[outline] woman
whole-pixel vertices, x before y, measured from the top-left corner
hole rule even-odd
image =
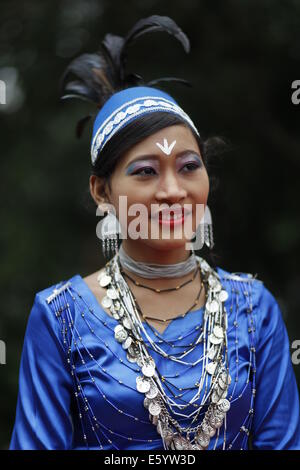
[[[188,52],[189,44],[186,36],[170,18],[153,16],[139,21],[125,38],[107,35],[98,54],[81,56],[70,64],[64,77],[64,98],[75,96],[95,101],[100,109],[95,119],[91,144],[92,170],[90,192],[100,211],[108,209],[108,214],[96,230],[102,239],[104,254],[111,249],[113,253],[103,269],[83,278],[79,274],[37,293],[28,322],[21,360],[16,420],[9,449],[191,449],[300,449],[299,398],[289,353],[289,340],[278,304],[262,282],[247,274],[232,274],[219,267],[214,268],[194,252],[205,243],[211,249],[213,242],[207,202],[209,191],[205,145],[191,119],[169,94],[153,87],[159,80],[147,84],[136,74],[125,75],[126,48],[137,37],[148,31],[166,31],[175,36]],[[79,135],[88,118],[83,118],[78,127]]]

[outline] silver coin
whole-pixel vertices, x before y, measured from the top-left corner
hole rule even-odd
[[[149,406],[151,402],[149,398],[145,397],[144,402],[143,400],[144,407],[148,409]]]
[[[216,403],[214,404],[218,403],[219,399],[220,401],[220,397],[216,391],[213,391],[212,396],[211,394],[211,399],[212,403]]]
[[[162,436],[165,439],[172,438],[174,434],[173,433],[168,427],[159,420],[160,419],[156,417],[157,421],[157,425],[156,427],[158,434]]]
[[[227,387],[227,386],[220,377],[218,380],[218,386],[222,391],[226,389]]]
[[[173,440],[172,442],[175,450],[186,450],[187,442],[183,437],[179,436],[175,436],[174,438],[173,436]]]
[[[118,294],[116,290],[113,288],[109,288],[111,289],[107,289],[107,295],[110,299],[114,300],[118,298]]]
[[[125,341],[124,341],[122,345],[123,349],[126,349],[124,350],[128,349],[128,348],[131,344],[133,340],[132,339],[131,337],[127,337]]]
[[[124,317],[122,321],[124,327],[128,329],[132,329],[132,324],[130,320],[126,317]]]
[[[225,302],[228,298],[228,294],[226,290],[221,290],[219,293],[218,297],[221,302]]]
[[[220,394],[220,399],[225,399],[226,398],[228,394],[228,390],[226,388],[222,394],[221,396]]]
[[[129,354],[133,356],[137,356],[139,351],[138,346],[137,348],[136,343],[132,343],[130,347],[128,349]]]
[[[231,407],[230,402],[226,399],[221,399],[218,404],[218,409],[222,412],[227,413],[230,408]]]
[[[147,377],[152,377],[155,373],[155,367],[154,365],[149,363],[150,364],[144,364],[142,367],[142,373]]]
[[[123,307],[121,306],[118,312],[121,318],[124,314],[125,312],[125,311]]]
[[[209,435],[209,437],[213,437],[214,436],[216,432],[215,428],[212,427],[209,423],[210,422],[205,421],[203,422],[202,423],[201,428],[203,433]]]
[[[216,278],[211,275],[208,278],[208,284],[211,286],[209,287],[213,287],[216,286],[217,282]]]
[[[113,304],[110,308],[110,312],[113,314],[117,313],[114,307],[114,306]]]
[[[211,415],[210,418],[210,422],[211,426],[217,429],[221,427],[223,423],[223,419],[218,418],[213,415]]]
[[[226,389],[227,391],[227,387],[223,388],[220,388],[222,387],[218,384],[216,388],[216,391],[219,396],[219,397],[223,397],[222,396],[225,391]]]
[[[122,343],[127,339],[128,335],[125,329],[121,330],[120,330],[116,332],[115,333],[115,338],[118,342]]]
[[[206,308],[210,313],[214,313],[218,311],[219,309],[219,305],[217,301],[215,300],[210,301],[212,302],[207,302],[206,307]]]
[[[214,409],[214,414],[215,418],[222,420],[224,419],[226,413],[221,412],[220,410],[216,409],[215,411]]]
[[[231,384],[231,379],[230,375],[229,375],[225,372],[224,372],[220,375],[219,382],[222,382],[222,386],[224,384],[226,387]]]
[[[222,290],[222,286],[218,281],[215,287],[213,287],[213,290],[217,293],[221,291]]]
[[[132,356],[127,352],[126,356],[128,361],[131,363],[135,363],[136,361],[136,357]]]
[[[212,346],[209,351],[208,356],[209,359],[212,360],[214,359],[217,353],[217,349]]]
[[[197,435],[196,439],[197,443],[203,447],[203,448],[207,448],[210,442],[210,438],[208,434],[203,434],[205,433],[201,432]]]
[[[151,399],[155,398],[158,394],[158,389],[155,385],[151,383],[150,389],[146,394],[146,398],[147,396],[150,400]]]
[[[110,284],[112,279],[111,280],[111,276],[105,274],[101,274],[103,275],[98,276],[98,280],[101,287],[105,287]]]
[[[221,344],[223,342],[223,338],[218,338],[215,336],[213,335],[215,334],[210,334],[209,337],[209,341],[213,344]]]
[[[165,426],[163,426],[162,429],[162,436],[164,437],[165,441],[166,441],[170,440],[169,441],[173,438],[174,434],[171,430],[171,429]]]
[[[149,413],[155,416],[158,416],[160,414],[161,410],[161,408],[158,402],[154,401],[151,401],[150,405],[149,403]]]
[[[221,372],[220,377],[221,381],[222,380],[225,384],[227,379],[227,375],[226,371],[222,371],[224,372]]]
[[[104,308],[108,308],[112,305],[112,301],[109,297],[105,296],[102,300],[101,303]]]
[[[114,329],[115,334],[116,332],[124,330],[124,327],[122,325],[118,324]]]
[[[206,370],[210,375],[214,374],[215,370],[217,366],[217,362],[211,362],[206,365]]]
[[[210,269],[210,267],[207,262],[203,259],[201,259],[200,266],[201,264],[201,269],[206,272],[208,272]]]
[[[137,382],[137,390],[141,393],[145,393],[149,391],[150,387],[150,383],[148,381],[144,380]]]
[[[224,333],[222,327],[221,327],[217,325],[216,325],[213,330],[213,333],[215,337],[223,339],[224,335]]]

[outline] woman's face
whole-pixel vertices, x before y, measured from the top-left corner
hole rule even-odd
[[[106,188],[109,203],[113,205],[122,228],[123,237],[126,232],[129,244],[132,239],[135,245],[143,244],[144,248],[161,250],[180,249],[191,239],[202,216],[206,205],[209,191],[209,182],[208,177],[197,142],[190,129],[183,125],[174,125],[163,129],[148,137],[125,153],[118,163],[111,178],[111,191]],[[158,212],[167,209],[171,216],[169,209],[172,205],[180,213],[177,220],[167,220],[167,215]],[[137,207],[137,212],[130,212],[130,206],[140,204],[141,212]],[[182,221],[182,208],[187,210]],[[142,230],[143,235],[136,236]],[[119,196],[123,196],[122,204]],[[125,222],[127,216],[127,227]]]

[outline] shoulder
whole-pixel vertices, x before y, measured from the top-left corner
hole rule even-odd
[[[257,306],[260,302],[261,297],[266,289],[266,288],[262,280],[258,279],[258,275],[254,273],[240,272],[231,272],[224,269],[220,267],[217,267],[216,270],[222,283],[226,289],[226,287],[232,292],[236,292],[236,293],[247,297],[251,297],[251,299],[253,306]]]
[[[253,312],[255,320],[255,329],[257,338],[264,336],[268,330],[269,333],[274,332],[276,328],[283,331],[285,326],[280,307],[275,295],[266,286],[264,281],[257,278],[257,274],[253,274],[242,272],[237,273],[229,272],[217,266],[216,270],[219,275],[221,282],[232,298],[234,295],[238,295],[242,310],[248,313]]]

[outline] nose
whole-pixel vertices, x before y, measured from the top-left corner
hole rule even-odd
[[[187,191],[182,186],[176,175],[173,171],[169,171],[161,177],[159,182],[159,186],[156,192],[156,197],[157,201],[167,200],[173,203],[178,201],[187,196]]]

